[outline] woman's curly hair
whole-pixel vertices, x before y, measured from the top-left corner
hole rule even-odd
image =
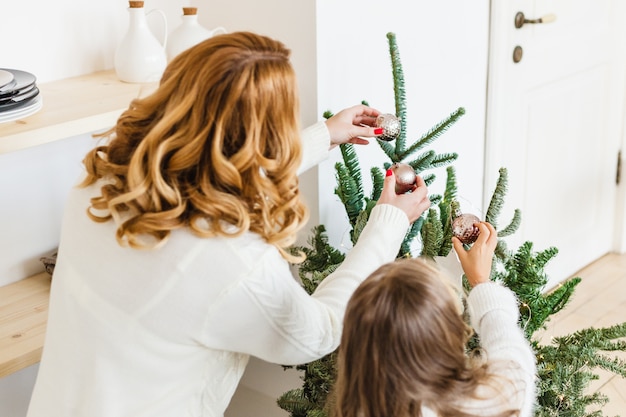
[[[297,172],[301,159],[298,92],[295,74],[289,59],[290,51],[279,41],[248,32],[237,32],[213,37],[181,53],[167,67],[156,91],[147,97],[134,100],[111,130],[97,136],[108,138],[108,142],[91,150],[84,159],[87,175],[81,186],[101,184],[101,195],[92,198],[88,214],[94,221],[103,222],[113,219],[117,225],[116,237],[120,244],[136,248],[147,248],[163,245],[173,229],[188,227],[200,237],[237,236],[247,231],[256,233],[278,248],[286,259],[296,262],[299,258],[289,254],[287,249],[295,240],[296,234],[306,220],[308,213],[299,193]]]

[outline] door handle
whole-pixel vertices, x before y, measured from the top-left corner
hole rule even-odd
[[[556,15],[551,13],[552,14],[547,14],[543,16],[536,19],[527,19],[523,12],[517,12],[515,16],[515,27],[519,29],[525,24],[533,24],[550,23],[556,21]]]

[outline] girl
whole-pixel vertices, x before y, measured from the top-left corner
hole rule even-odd
[[[346,301],[365,276],[395,257],[409,225],[429,206],[425,184],[420,178],[411,194],[395,195],[393,173],[387,177],[382,194],[359,241],[338,270],[310,297],[290,273],[289,263],[301,259],[288,250],[308,216],[298,188],[298,172],[324,159],[330,148],[342,143],[367,143],[366,138],[382,133],[371,126],[379,112],[366,106],[354,106],[300,133],[296,80],[286,47],[276,40],[250,33],[241,32],[215,36],[181,53],[168,65],[156,93],[131,103],[108,136],[108,141],[87,154],[84,160],[86,175],[81,185],[71,191],[66,208],[52,285],[48,327],[41,364],[27,417],[190,417],[223,415],[251,355],[280,364],[299,364],[319,358],[337,348]]]
[[[471,332],[462,317],[462,308],[458,293],[436,267],[421,259],[404,259],[382,266],[361,284],[349,302],[345,317],[344,330],[338,356],[338,375],[335,388],[335,417],[469,417],[482,416],[503,417],[516,416],[529,417],[533,415],[535,362],[533,353],[517,323],[518,313],[516,299],[510,290],[489,280],[492,259],[497,240],[496,232],[490,224],[483,222],[478,225],[481,234],[468,252],[457,238],[453,238],[454,247],[472,289],[466,301],[471,323],[480,338],[482,349],[480,356],[467,356],[465,346]]]

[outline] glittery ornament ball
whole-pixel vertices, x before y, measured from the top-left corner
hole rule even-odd
[[[401,131],[401,123],[398,117],[392,114],[380,114],[377,118],[375,122],[375,126],[383,129],[383,133],[376,138],[386,141],[391,141],[396,139],[399,135]]]
[[[479,223],[480,219],[475,215],[465,213],[467,214],[462,214],[456,217],[452,220],[452,231],[453,235],[457,237],[462,243],[466,244],[470,244],[476,241],[480,232],[478,227],[474,226],[475,223]]]
[[[394,163],[390,168],[394,173],[396,181],[395,190],[396,194],[403,194],[413,189],[415,185],[416,181],[416,174],[414,168],[407,164],[401,163]]]

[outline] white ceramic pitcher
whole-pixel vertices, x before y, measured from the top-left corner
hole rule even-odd
[[[115,55],[114,64],[117,76],[122,81],[132,83],[146,83],[159,81],[167,64],[167,58],[165,48],[167,41],[167,20],[163,10],[155,9],[147,13],[144,12],[143,1],[129,1],[129,23],[128,30],[117,49]],[[157,39],[149,28],[146,16],[154,12],[159,13],[163,19],[164,27],[164,33],[162,43]]]
[[[183,14],[181,17],[182,23],[170,34],[168,44],[166,48],[168,62],[170,61],[181,52],[219,33],[227,33],[223,27],[218,27],[212,30],[207,29],[198,23],[197,7],[183,7]]]

